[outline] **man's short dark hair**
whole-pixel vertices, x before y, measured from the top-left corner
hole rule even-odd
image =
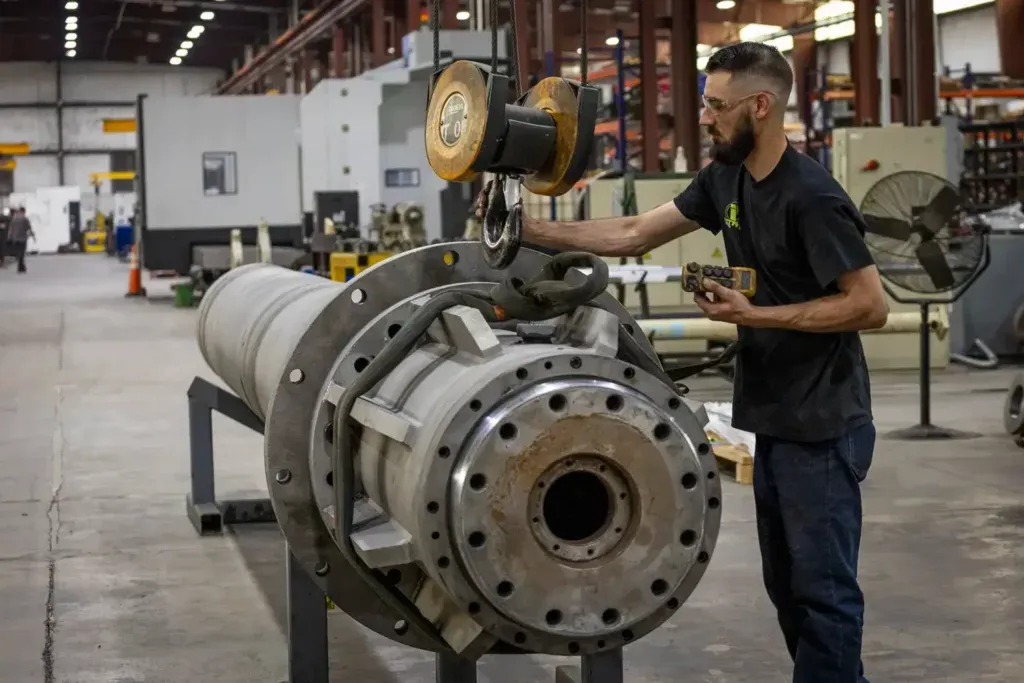
[[[726,72],[736,76],[755,79],[770,84],[770,90],[775,93],[783,104],[787,103],[793,86],[793,73],[785,57],[775,48],[767,44],[754,42],[743,42],[720,49],[710,57],[705,68],[705,73]]]

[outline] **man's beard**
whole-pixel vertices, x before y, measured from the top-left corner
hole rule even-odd
[[[738,128],[731,139],[713,142],[710,153],[712,159],[727,165],[740,165],[753,152],[756,142],[756,137],[753,125],[752,117],[748,114],[738,122]]]

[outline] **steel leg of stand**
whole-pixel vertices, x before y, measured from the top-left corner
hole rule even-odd
[[[462,659],[450,653],[440,653],[436,655],[435,678],[436,683],[477,683],[477,662]]]
[[[216,504],[214,477],[212,420],[212,408],[199,397],[189,396],[189,426],[190,446],[191,490],[186,502],[188,514],[193,525],[200,534],[221,533],[223,524],[221,511]]]
[[[568,666],[561,666],[556,668],[555,683],[623,683],[624,679],[623,666],[623,653],[621,649],[616,649],[592,655],[586,655],[581,658],[582,667]]]
[[[329,683],[329,668],[327,622],[327,603],[325,595],[300,565],[286,544],[286,566],[288,637],[288,664],[289,674],[288,683]]]

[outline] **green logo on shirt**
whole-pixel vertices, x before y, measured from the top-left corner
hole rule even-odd
[[[739,208],[738,203],[734,201],[729,204],[726,208],[723,218],[726,226],[738,230],[740,229],[739,214]]]

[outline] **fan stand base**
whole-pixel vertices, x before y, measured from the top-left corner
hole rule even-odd
[[[911,427],[900,429],[888,433],[884,436],[889,439],[909,441],[928,440],[957,440],[977,438],[981,436],[977,433],[964,431],[928,424],[918,424]]]

